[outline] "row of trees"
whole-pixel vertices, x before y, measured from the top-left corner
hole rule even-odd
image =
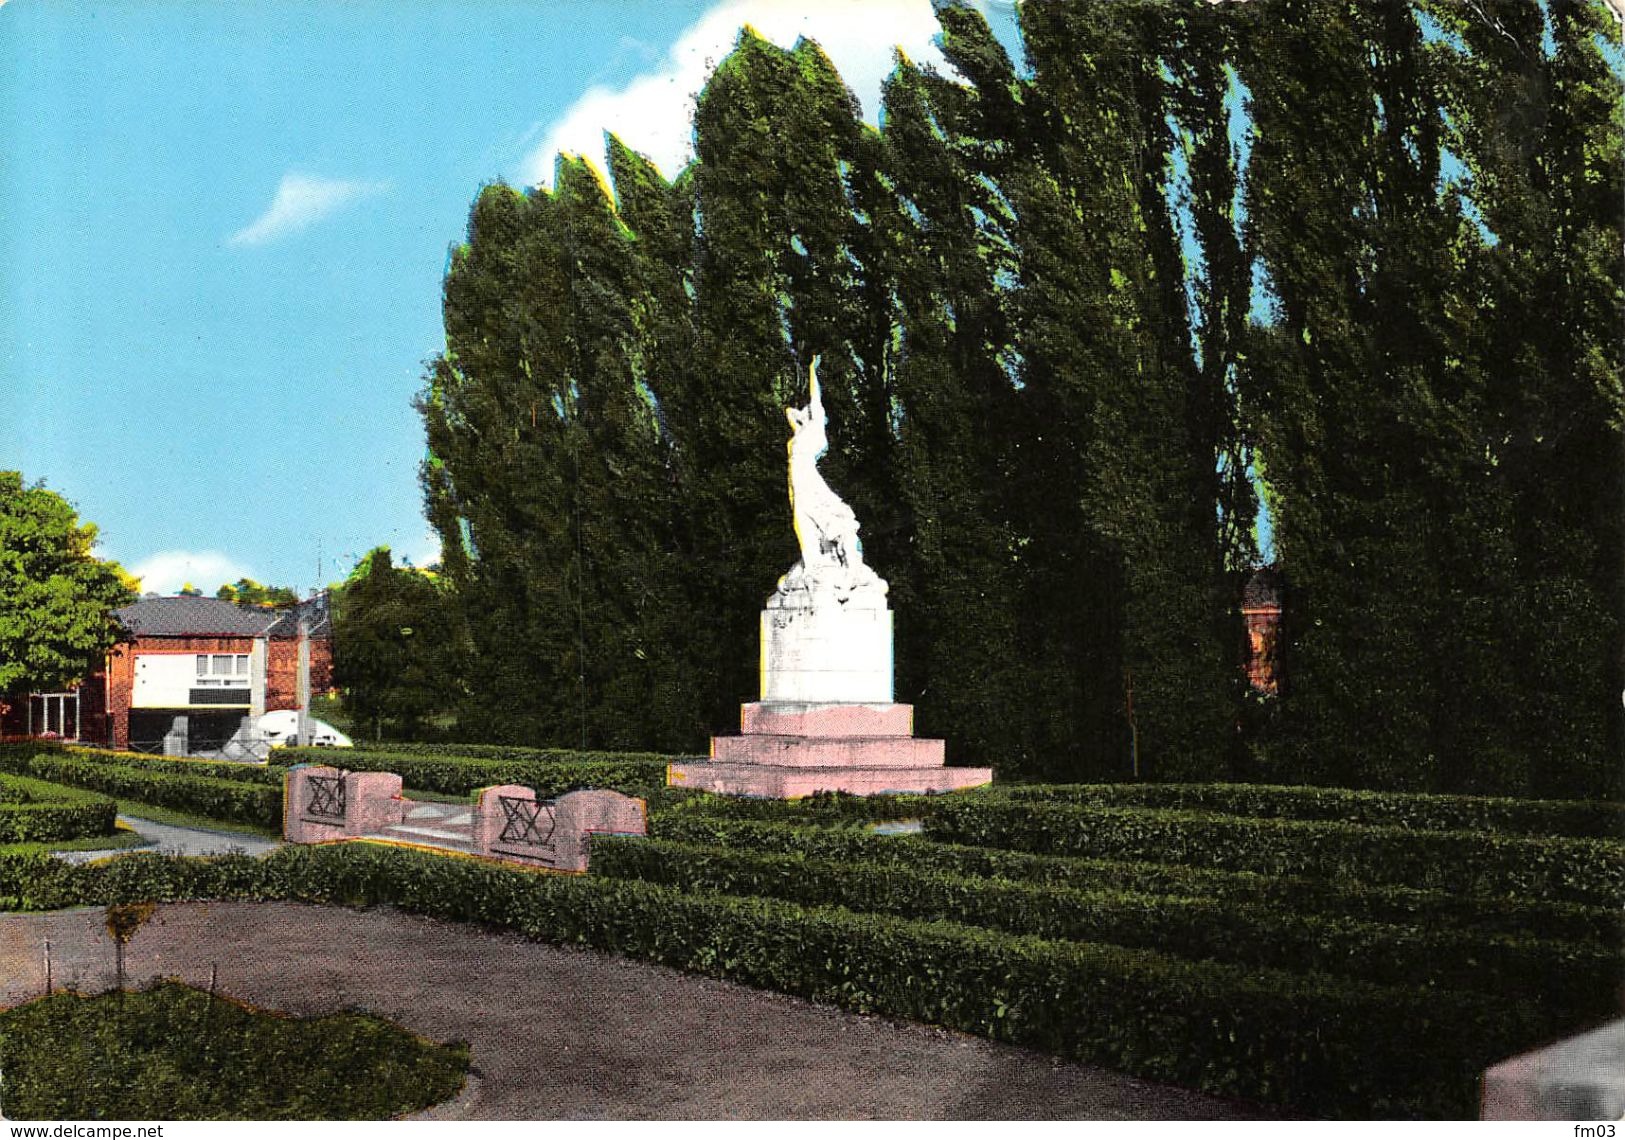
[[[1622,180],[1619,79],[1607,65],[1619,32],[1600,3],[1262,0],[1236,5],[1031,1],[1021,8],[1022,71],[971,7],[940,9],[949,76],[898,59],[875,131],[816,44],[781,50],[746,30],[698,98],[694,163],[671,182],[611,137],[610,188],[584,160],[560,157],[553,190],[484,189],[445,280],[446,345],[419,400],[431,454],[422,478],[468,645],[466,726],[494,738],[606,747],[696,748],[755,694],[757,609],[796,553],[784,494],[784,417],[815,354],[832,421],[828,479],[853,505],[898,614],[897,683],[924,733],[949,737],[956,757],[1039,778],[1268,778],[1424,789],[1590,796],[1616,790],[1621,727],[1625,458],[1621,442]],[[1279,700],[1249,708],[1237,600],[1256,550],[1256,489],[1267,496],[1286,590]]]

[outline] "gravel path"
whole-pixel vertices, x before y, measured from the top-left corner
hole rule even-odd
[[[57,857],[69,862],[82,863],[134,850],[157,850],[167,853],[186,855],[225,854],[236,850],[251,855],[261,854],[282,845],[280,841],[249,833],[191,828],[120,815],[117,821],[128,826],[155,847],[84,851],[58,852]]]
[[[165,904],[129,945],[127,967],[133,985],[164,975],[206,985],[211,963],[218,963],[220,991],[260,1006],[306,1015],[354,1006],[376,1012],[433,1039],[470,1041],[478,1080],[438,1115],[484,1119],[1259,1119],[1276,1113],[930,1027],[894,1023],[592,951],[546,946],[509,935],[383,909],[360,912],[292,904]],[[44,990],[42,943],[51,938],[54,982],[90,991],[111,986],[114,956],[98,909],[0,916],[0,1007],[30,999]]]

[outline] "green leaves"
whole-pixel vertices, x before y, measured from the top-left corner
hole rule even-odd
[[[136,599],[133,583],[117,564],[94,558],[95,526],[80,523],[71,505],[41,484],[25,485],[19,472],[0,470],[0,695],[67,688],[86,678],[121,635],[111,611]]]
[[[456,707],[464,661],[459,627],[447,589],[438,577],[409,567],[395,568],[388,547],[379,547],[364,557],[341,590],[333,621],[333,675],[348,713],[361,724],[373,727],[376,733],[386,719],[400,732],[411,733],[418,723],[434,714],[447,712]]]

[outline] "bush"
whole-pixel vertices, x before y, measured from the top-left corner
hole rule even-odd
[[[1578,801],[1551,801],[1370,791],[1298,786],[1200,784],[1120,784],[1116,785],[1015,785],[998,787],[991,792],[1011,800],[1204,811],[1265,818],[1320,820],[1444,831],[1476,830],[1518,835],[1611,839],[1625,838],[1625,804]]]
[[[1110,890],[1271,906],[1280,911],[1346,917],[1365,921],[1430,926],[1446,925],[1465,930],[1583,942],[1616,949],[1625,943],[1625,917],[1617,909],[1533,900],[1494,898],[1396,886],[1336,883],[1296,876],[1273,876],[1164,864],[1052,856],[944,843],[917,836],[880,836],[864,830],[788,826],[710,817],[697,813],[651,814],[650,835],[688,843],[835,860],[860,861],[960,876],[992,877],[1087,890]]]
[[[282,769],[261,764],[198,760],[181,757],[160,757],[142,753],[120,752],[109,750],[75,747],[66,750],[66,755],[93,758],[124,767],[183,776],[198,776],[282,787],[284,774]]]
[[[14,771],[19,768],[34,776],[100,792],[118,798],[122,797],[226,821],[246,823],[280,831],[282,823],[283,788],[276,786],[138,768],[79,755],[45,752],[20,761],[18,753],[0,754],[0,764]]]
[[[659,883],[689,891],[768,896],[811,905],[830,905],[915,919],[952,921],[1045,938],[1147,948],[1184,958],[1342,975],[1385,984],[1476,990],[1487,993],[1540,993],[1554,1033],[1610,1015],[1617,1001],[1615,990],[1625,962],[1618,951],[1599,946],[1291,913],[1260,905],[1109,890],[1094,891],[948,875],[896,866],[744,852],[656,840],[605,839],[594,841],[592,867],[594,874]]]
[[[349,1011],[308,1019],[269,1014],[169,981],[137,993],[89,997],[64,992],[0,1012],[0,1068],[5,1074],[5,1108],[14,1119],[379,1119],[417,1111],[456,1095],[470,1065],[467,1045],[434,1045],[378,1017]]]
[[[0,844],[70,840],[91,836],[110,836],[114,832],[117,808],[113,800],[60,785],[13,775],[0,775]]]
[[[135,854],[98,866],[69,868],[56,892],[98,902],[120,897],[249,897],[354,905],[388,904],[436,917],[490,923],[547,941],[583,944],[866,1012],[933,1023],[1215,1093],[1300,1106],[1320,1117],[1471,1117],[1476,1113],[1478,1075],[1485,1066],[1538,1043],[1541,1019],[1516,998],[1376,986],[1346,979],[1176,959],[1153,952],[1019,936],[943,922],[921,922],[769,900],[689,894],[646,883],[538,873],[371,844],[285,848],[262,860],[189,860]],[[39,891],[0,859],[0,894]]]
[[[1547,899],[1618,908],[1625,903],[1625,843],[1590,839],[1512,837],[1466,832],[1429,832],[1333,822],[1251,818],[1176,811],[984,800],[945,800],[925,821],[926,834],[941,841],[1049,854],[1178,863],[1278,875],[1300,875],[1347,882],[1395,884],[1483,895]]]
[[[582,788],[601,788],[637,795],[665,785],[666,761],[657,757],[626,760],[544,761],[485,760],[443,755],[432,756],[362,750],[300,749],[278,749],[273,752],[276,764],[311,763],[329,765],[351,771],[387,771],[401,775],[405,786],[442,794],[465,796],[484,786],[515,784],[533,788],[541,798],[552,798]]]
[[[801,799],[785,800],[714,795],[689,789],[673,789],[687,794],[674,800],[666,810],[674,813],[697,814],[712,818],[793,824],[815,824],[827,826],[855,825],[909,818],[923,818],[949,797],[939,795],[888,795],[860,796],[835,792],[819,792]]]
[[[697,761],[703,757],[644,752],[626,752],[545,748],[493,744],[389,742],[378,747],[363,750],[397,755],[436,758],[450,757],[523,763],[588,763],[637,762],[665,764]],[[290,748],[273,750],[272,763],[329,762],[318,757],[334,753],[331,749]]]

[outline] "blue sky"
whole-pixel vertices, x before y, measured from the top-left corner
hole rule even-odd
[[[0,463],[63,494],[101,530],[102,553],[145,575],[145,588],[169,593],[188,580],[207,591],[242,575],[304,589],[343,576],[363,552],[381,543],[422,565],[437,554],[422,517],[417,477],[424,436],[411,403],[427,360],[443,346],[439,289],[449,247],[461,239],[469,204],[483,183],[544,181],[560,147],[601,156],[601,131],[610,126],[674,174],[687,154],[690,95],[746,21],[786,47],[804,33],[823,44],[870,111],[896,42],[914,59],[934,60],[929,0],[722,0],[345,0],[118,0],[0,0],[0,427]]]

